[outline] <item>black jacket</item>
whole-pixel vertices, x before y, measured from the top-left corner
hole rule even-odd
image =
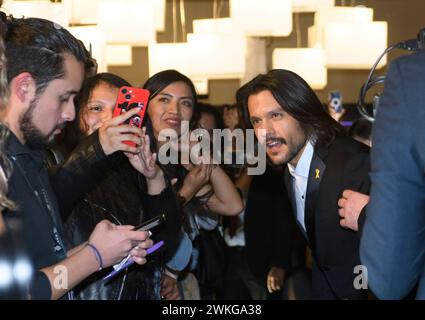
[[[244,227],[245,238],[246,242],[245,247],[249,266],[252,272],[262,283],[266,283],[267,274],[271,267],[277,267],[286,270],[287,274],[304,263],[305,253],[305,242],[298,230],[295,222],[285,186],[283,172],[282,170],[279,171],[267,166],[265,174],[253,177],[248,194],[245,212]]]
[[[368,174],[370,168],[368,147],[346,136],[341,136],[336,138],[329,147],[315,148],[314,153],[310,167],[305,204],[305,223],[309,242],[313,255],[313,297],[320,299],[363,299],[367,297],[367,290],[357,290],[353,284],[356,276],[354,272],[357,265],[361,265],[359,257],[359,246],[360,240],[356,232],[341,227],[337,202],[346,188],[366,194],[369,194],[370,182]],[[291,178],[287,167],[285,173],[285,180],[290,199],[292,199],[292,189]]]
[[[22,224],[24,243],[35,269],[39,270],[45,267],[53,265],[64,259],[66,254],[62,224],[61,213],[70,211],[70,209],[94,183],[97,176],[102,172],[106,164],[103,151],[96,149],[91,149],[91,155],[87,156],[84,152],[76,152],[63,167],[57,169],[53,175],[49,175],[44,162],[45,158],[42,151],[31,149],[20,142],[11,131],[6,147],[6,152],[13,165],[13,172],[9,180],[9,188],[8,197],[17,204],[18,208],[17,212],[4,211],[4,217],[7,225],[15,219],[19,219]],[[38,272],[32,284],[32,299],[50,299],[50,285],[44,273]],[[97,139],[97,134],[90,138]]]
[[[177,242],[177,236],[180,229],[177,203],[171,187],[166,188],[161,194],[154,196],[148,195],[144,190],[144,177],[137,172],[122,153],[118,153],[110,159],[111,165],[104,170],[92,187],[76,205],[67,219],[65,225],[66,238],[71,248],[87,241],[96,224],[104,219],[120,225],[137,225],[156,216],[164,214],[166,218],[165,225],[152,229],[154,242],[164,239],[166,250],[160,250],[160,254],[148,257],[148,263],[142,266],[135,265],[106,282],[101,279],[111,271],[111,267],[96,273],[87,278],[74,289],[75,298],[85,300],[151,300],[160,299],[161,266],[174,252],[173,250]],[[100,147],[99,141],[88,137],[81,142],[72,154],[71,158],[75,157],[75,152],[80,153],[90,158],[92,152]]]
[[[155,300],[160,298],[160,289],[161,271],[159,262],[155,259],[151,258],[145,266],[134,265],[106,282],[102,280],[111,270],[111,268],[107,268],[101,271],[94,273],[78,285],[74,290],[74,298],[81,300]],[[93,192],[86,194],[86,197],[78,203],[65,223],[65,234],[70,247],[74,247],[87,241],[96,224],[102,220],[106,219],[118,225],[130,224],[135,225],[139,223],[142,219],[142,214],[141,207],[129,206],[135,210],[130,210],[126,207],[118,208],[111,210],[108,204],[110,203],[109,199],[113,200],[113,196],[108,197],[108,191],[112,188],[119,188],[124,186],[118,179],[113,186],[103,183],[103,178],[100,183],[104,188],[105,193],[103,198],[92,194]],[[140,194],[132,193],[136,188],[130,185],[123,188],[123,193],[131,194],[136,198],[140,198]],[[104,173],[107,177],[118,173],[111,169]]]

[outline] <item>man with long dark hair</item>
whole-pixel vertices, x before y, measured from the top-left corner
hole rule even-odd
[[[247,126],[254,129],[258,141],[266,150],[269,160],[274,166],[285,166],[285,182],[293,208],[295,218],[298,225],[312,251],[313,259],[312,275],[313,297],[317,299],[362,299],[367,297],[367,292],[364,288],[364,284],[356,278],[356,266],[360,265],[359,254],[359,239],[356,233],[341,227],[337,202],[343,190],[350,189],[367,193],[370,185],[368,176],[369,166],[368,148],[345,135],[343,127],[330,117],[309,85],[295,73],[285,70],[273,70],[265,74],[261,74],[240,88],[237,93],[238,104],[242,109]]]

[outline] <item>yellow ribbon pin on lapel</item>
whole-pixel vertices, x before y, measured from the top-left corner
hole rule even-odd
[[[315,179],[320,179],[320,170],[319,169],[315,169],[316,174]]]

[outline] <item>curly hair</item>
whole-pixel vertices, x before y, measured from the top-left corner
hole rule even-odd
[[[36,94],[41,94],[52,80],[61,78],[65,74],[64,63],[65,59],[63,54],[70,54],[84,65],[86,72],[90,72],[95,66],[87,50],[84,46],[82,42],[77,39],[66,29],[51,21],[38,18],[15,18],[12,16],[6,16],[5,12],[0,12],[1,34],[4,40],[6,49],[5,53],[7,60],[7,77],[9,82],[18,75],[23,72],[29,72],[32,76],[36,84]]]
[[[7,61],[4,53],[5,51],[4,43],[2,39],[0,39],[0,100],[0,107],[3,108],[7,103],[9,95],[8,85],[7,78],[7,67],[6,69]]]

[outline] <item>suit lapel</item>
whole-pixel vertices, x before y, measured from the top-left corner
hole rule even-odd
[[[305,224],[306,228],[310,241],[313,252],[315,251],[315,209],[317,204],[320,187],[322,179],[326,169],[326,165],[321,158],[322,153],[317,153],[315,152],[312,159],[309,172],[306,195],[305,204]]]
[[[284,179],[285,185],[289,198],[291,201],[292,203],[293,192],[292,187],[291,176],[289,172],[289,170],[286,165],[284,172]]]

